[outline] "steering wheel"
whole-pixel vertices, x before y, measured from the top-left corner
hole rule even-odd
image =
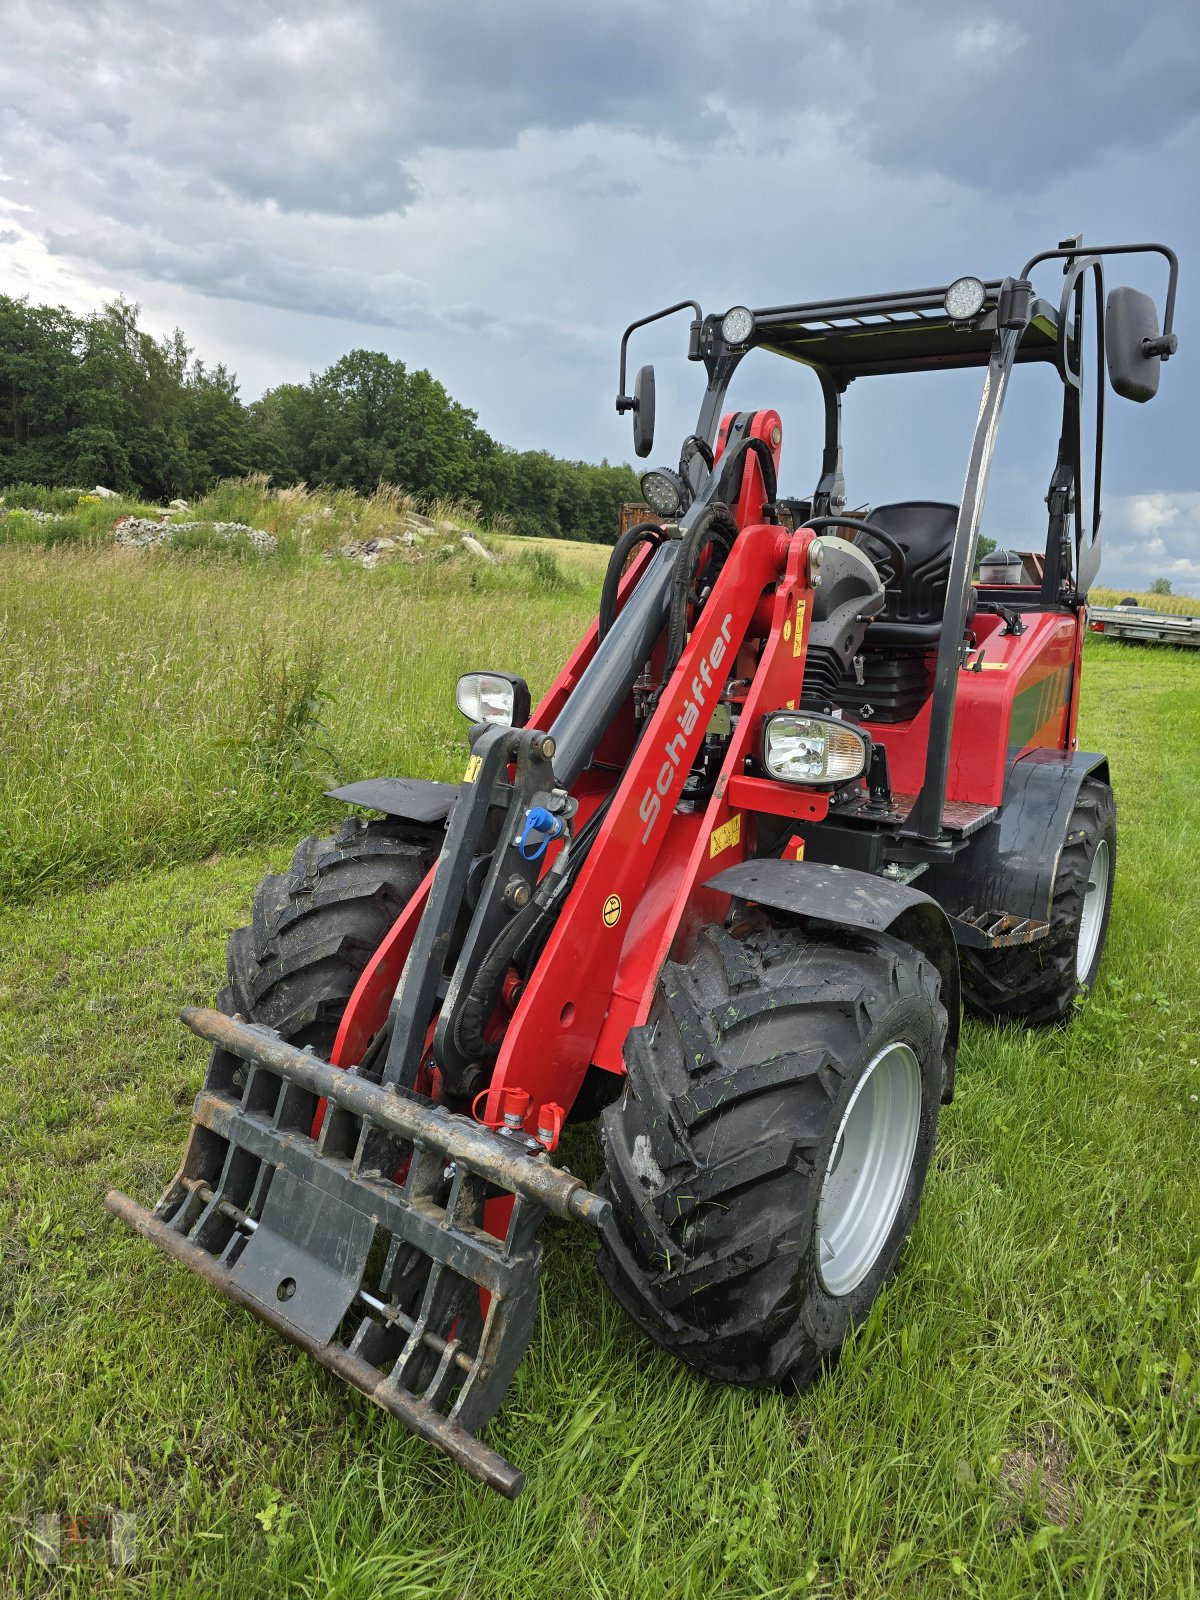
[[[881,563],[868,555],[884,580],[886,587],[891,587],[902,580],[906,572],[906,560],[902,548],[892,536],[868,520],[845,516],[829,515],[809,519],[802,526],[816,530],[827,527],[845,527],[873,538],[883,545],[889,559]],[[854,542],[853,532],[850,541]]]

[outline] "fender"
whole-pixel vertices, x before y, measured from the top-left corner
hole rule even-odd
[[[979,831],[959,857],[943,866],[931,866],[922,881],[952,916],[972,907],[992,908],[1049,921],[1053,890],[1067,827],[1084,779],[1094,774],[1109,782],[1108,757],[1097,753],[1033,750],[1015,763],[1007,778],[999,817]]]
[[[888,933],[918,948],[938,967],[948,1016],[943,1103],[953,1099],[961,1013],[959,965],[956,942],[944,909],[930,896],[912,888],[866,872],[826,864],[756,858],[731,867],[709,880],[705,887],[799,917],[826,920],[841,926]]]
[[[459,792],[457,785],[427,779],[382,777],[358,781],[326,792],[328,798],[383,812],[389,817],[400,821],[425,825],[443,825]]]

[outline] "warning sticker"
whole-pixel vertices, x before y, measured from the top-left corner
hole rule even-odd
[[[803,630],[806,608],[806,601],[801,597],[797,602],[795,627],[793,641],[793,655],[798,656],[802,653],[803,643]]]
[[[605,926],[611,929],[619,922],[622,910],[622,903],[620,897],[615,894],[610,894],[605,901],[602,910],[602,919]]]
[[[742,813],[736,813],[710,834],[710,859],[739,843],[741,839],[742,829]]]
[[[482,757],[472,755],[469,759],[464,773],[463,782],[474,783],[478,777],[482,767]]]

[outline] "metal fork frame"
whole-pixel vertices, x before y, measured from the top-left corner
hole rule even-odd
[[[107,1209],[234,1301],[252,1311],[488,1486],[512,1499],[523,1488],[523,1473],[473,1435],[493,1417],[527,1348],[536,1316],[542,1248],[536,1236],[546,1213],[602,1229],[611,1214],[609,1204],[520,1138],[511,1139],[288,1045],[270,1030],[191,1006],[181,1014],[187,1027],[216,1046],[182,1165],[152,1213],[114,1190],[105,1199]],[[255,1251],[269,1284],[289,1268],[302,1275],[311,1238],[314,1263],[321,1256],[321,1209],[329,1209],[327,1238],[338,1237],[319,1268],[333,1284],[331,1297],[320,1285],[309,1296],[336,1336],[324,1336],[319,1317],[295,1315],[290,1298],[254,1292],[263,1275],[245,1270]],[[272,1233],[270,1192],[273,1184],[304,1187],[304,1243]],[[498,1199],[512,1202],[504,1238],[484,1227],[484,1202]],[[383,1235],[388,1249],[378,1288],[367,1281],[367,1258]],[[363,1165],[363,1156],[386,1148],[389,1172],[408,1166],[400,1182]],[[327,1102],[320,1133],[313,1137],[313,1111],[319,1098]],[[345,1219],[352,1218],[359,1244],[346,1244]]]

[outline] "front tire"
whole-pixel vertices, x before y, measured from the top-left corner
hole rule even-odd
[[[228,984],[217,997],[217,1009],[276,1030],[285,1041],[328,1059],[347,1003],[366,965],[436,859],[441,835],[392,822],[367,820],[352,815],[331,839],[307,838],[297,846],[289,872],[265,877],[255,893],[251,924],[230,934],[227,956]]]
[[[1030,1026],[1061,1025],[1071,1018],[1077,998],[1092,988],[1098,975],[1110,920],[1116,864],[1116,813],[1112,787],[1097,778],[1084,779],[1062,843],[1051,904],[1049,936],[1033,944],[994,951],[960,950],[963,1000],[976,1015],[995,1022],[1018,1021]]]
[[[851,1327],[860,1322],[890,1276],[915,1219],[934,1143],[943,1083],[947,1020],[936,967],[914,948],[885,934],[809,935],[795,928],[775,928],[738,940],[722,929],[708,928],[689,963],[665,968],[647,1026],[632,1032],[626,1046],[628,1076],[621,1100],[602,1114],[601,1128],[614,1221],[602,1244],[599,1270],[625,1309],[653,1340],[712,1378],[745,1385],[805,1384],[836,1356]]]

